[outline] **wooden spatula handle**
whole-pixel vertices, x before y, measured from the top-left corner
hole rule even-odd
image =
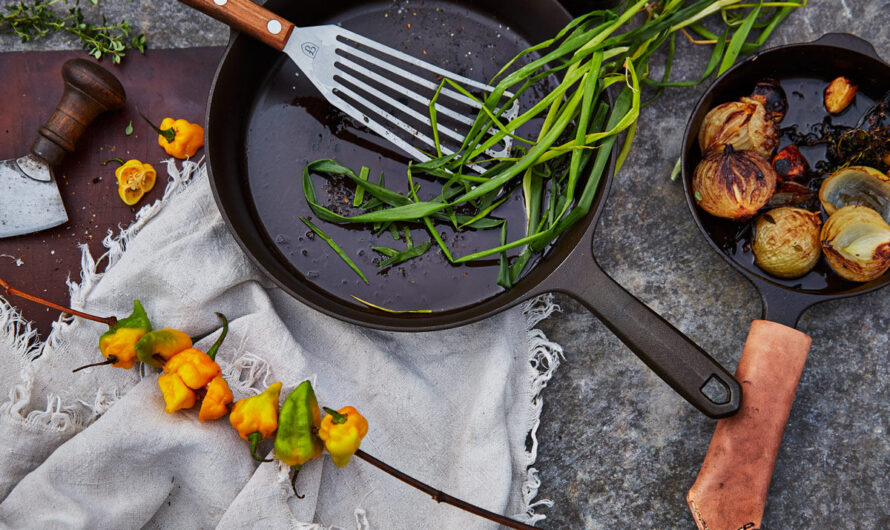
[[[280,51],[283,50],[293,28],[294,24],[249,0],[179,0],[183,3],[208,15],[224,23],[232,28],[247,34]]]
[[[125,91],[117,78],[108,71],[95,63],[84,59],[71,59],[62,66],[62,76],[65,82],[63,94],[52,116],[38,130],[38,136],[31,148],[32,153],[43,159],[52,166],[59,165],[66,154],[74,151],[76,142],[89,124],[102,112],[123,107],[126,99]]]
[[[786,423],[811,342],[810,337],[792,328],[770,321],[756,320],[752,324],[735,376],[742,385],[743,395],[740,411],[734,416],[719,420],[697,479],[687,495],[687,501],[699,529],[760,529],[767,493]]]

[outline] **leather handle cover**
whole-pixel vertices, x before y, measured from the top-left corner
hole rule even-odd
[[[111,73],[94,62],[83,59],[71,59],[62,66],[62,76],[65,82],[63,94],[53,114],[38,130],[38,135],[31,147],[31,152],[46,161],[51,166],[58,166],[67,154],[74,151],[76,143],[86,128],[100,113],[120,108],[124,105],[126,98],[125,92],[119,80]]]
[[[249,0],[179,0],[183,3],[210,16],[232,28],[247,34],[280,51],[283,50],[294,27],[294,24]]]
[[[743,395],[740,411],[735,416],[719,420],[697,479],[687,495],[687,502],[699,529],[735,530],[740,529],[751,530],[760,528],[768,490],[784,430],[812,339],[802,332],[775,322],[755,320],[752,324],[735,376],[742,385]]]

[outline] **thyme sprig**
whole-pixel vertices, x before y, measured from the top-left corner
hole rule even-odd
[[[128,19],[111,25],[103,14],[99,25],[86,22],[79,0],[70,5],[68,0],[18,0],[18,2],[4,7],[5,12],[0,17],[0,33],[11,33],[16,35],[24,42],[34,41],[55,33],[67,33],[77,37],[86,51],[97,60],[107,55],[117,65],[125,55],[127,50],[134,49],[144,54],[145,46],[145,34],[135,34]],[[53,7],[58,6],[68,6],[66,14],[60,14]],[[99,0],[89,0],[94,6]]]

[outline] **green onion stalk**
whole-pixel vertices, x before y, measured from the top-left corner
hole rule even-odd
[[[386,188],[381,177],[377,185],[369,180],[367,167],[359,174],[329,158],[309,163],[301,175],[306,200],[319,220],[340,224],[363,223],[376,233],[391,232],[396,240],[404,226],[423,228],[430,232],[430,244],[414,246],[406,229],[407,250],[375,247],[386,259],[380,265],[389,266],[417,257],[436,244],[450,262],[457,264],[498,255],[500,262],[498,284],[508,289],[520,278],[532,259],[588,213],[617,141],[624,135],[617,159],[617,169],[624,163],[632,145],[641,108],[670,87],[694,86],[730,68],[741,54],[755,51],[795,8],[806,6],[806,0],[774,2],[743,0],[622,1],[616,9],[594,11],[574,19],[553,38],[525,50],[508,62],[489,83],[495,88],[483,101],[450,79],[443,79],[429,107],[431,123],[435,132],[437,120],[435,101],[445,85],[483,104],[460,148],[454,154],[444,155],[434,131],[435,149],[429,161],[408,165],[409,193],[401,194]],[[364,213],[343,217],[318,203],[311,175],[342,175],[353,181],[357,191],[354,202]],[[711,56],[700,78],[672,82],[670,75],[678,33],[696,43],[713,47]],[[500,230],[500,243],[494,248],[454,257],[433,224],[447,222],[457,230]],[[508,242],[505,219],[496,217],[498,207],[519,187],[523,192],[527,221],[525,236]],[[544,96],[508,122],[501,117],[523,93],[535,86],[547,88]],[[419,200],[413,176],[424,175],[442,183],[441,193],[429,200]],[[518,140],[509,157],[486,158],[485,151],[508,137]],[[666,45],[667,51],[661,79],[649,76],[653,54]],[[533,120],[542,123],[533,141],[519,137],[516,130]],[[644,84],[656,91],[645,103],[641,97]],[[612,86],[617,95],[610,106],[606,92]],[[362,274],[349,257],[341,254],[352,268]],[[554,88],[550,79],[560,79]],[[508,250],[519,253],[508,258]]]

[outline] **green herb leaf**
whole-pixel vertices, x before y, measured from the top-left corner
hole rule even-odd
[[[98,60],[107,56],[116,64],[120,62],[128,49],[144,48],[145,37],[141,36],[141,44],[131,41],[129,45],[124,42],[129,37],[131,30],[129,21],[123,20],[116,24],[109,23],[102,15],[99,25],[86,21],[77,0],[74,1],[74,6],[67,9],[67,14],[62,14],[52,7],[61,3],[68,4],[70,0],[19,0],[3,7],[5,14],[0,15],[0,33],[12,33],[18,36],[22,42],[35,41],[56,33],[67,33],[79,39],[82,47],[88,54]],[[89,0],[92,5],[97,5],[97,0]]]
[[[133,132],[133,128],[132,119],[128,124],[125,129],[125,134],[126,136],[130,136]]]

